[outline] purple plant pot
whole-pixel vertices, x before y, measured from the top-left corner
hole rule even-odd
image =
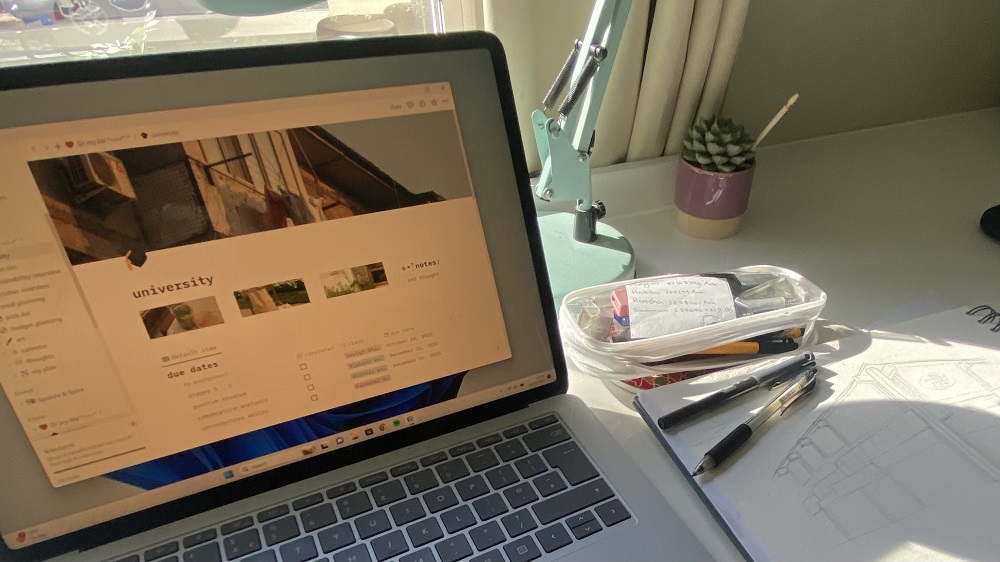
[[[700,169],[681,159],[678,164],[675,197],[677,212],[676,227],[683,233],[696,238],[719,239],[734,235],[739,230],[741,219],[747,208],[752,182],[754,167],[733,173],[712,172]]]

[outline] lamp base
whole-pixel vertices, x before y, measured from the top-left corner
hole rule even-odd
[[[563,297],[568,293],[579,288],[635,278],[635,262],[634,251],[630,243],[619,231],[604,223],[597,222],[598,239],[590,243],[577,242],[573,237],[575,217],[573,213],[539,213],[538,221],[553,296],[557,308],[561,305]]]

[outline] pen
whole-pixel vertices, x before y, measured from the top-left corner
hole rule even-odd
[[[776,413],[782,414],[798,399],[814,389],[817,371],[816,367],[810,367],[790,381],[787,388],[744,423],[738,426],[707,452],[692,472],[692,476],[696,476],[717,466],[747,441],[758,428],[768,419]]]
[[[762,386],[767,386],[771,388],[786,381],[802,371],[806,366],[810,366],[815,359],[814,353],[807,352],[770,363],[759,370],[755,371],[748,377],[736,383],[696,401],[682,407],[659,418],[657,422],[659,427],[665,430],[691,417],[708,410],[728,400],[739,396]]]

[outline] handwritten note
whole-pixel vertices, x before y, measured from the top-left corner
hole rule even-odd
[[[631,339],[646,338],[670,334],[736,318],[735,307],[729,285],[725,280],[711,277],[692,277],[671,278],[650,282],[629,284],[626,289],[629,305]]]

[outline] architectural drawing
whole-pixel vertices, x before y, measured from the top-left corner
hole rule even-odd
[[[1000,372],[994,362],[979,360],[937,360],[863,365],[840,396],[801,436],[776,469],[773,476],[785,486],[802,487],[802,517],[824,518],[847,542],[904,519],[955,496],[1000,481]],[[857,403],[878,402],[878,408],[857,408]]]

